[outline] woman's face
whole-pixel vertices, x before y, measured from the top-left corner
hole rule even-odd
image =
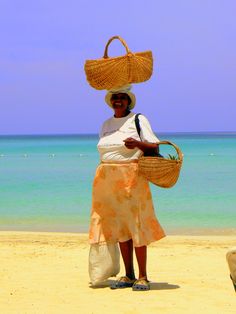
[[[113,108],[115,112],[115,115],[121,116],[125,116],[127,112],[129,103],[129,96],[127,94],[123,93],[119,93],[117,94],[113,94],[111,97],[111,103]]]

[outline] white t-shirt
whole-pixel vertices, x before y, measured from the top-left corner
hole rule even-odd
[[[144,153],[137,148],[133,149],[129,149],[125,146],[123,141],[129,137],[131,137],[137,140],[140,140],[136,127],[135,122],[135,113],[131,113],[125,117],[119,118],[112,117],[105,121],[101,129],[100,134],[100,139],[97,146],[100,154],[100,159],[103,161],[109,161],[113,160],[118,161],[127,161],[140,158],[139,157]],[[158,143],[159,139],[155,135],[152,130],[149,122],[145,116],[139,114],[139,119],[141,131],[140,135],[142,140],[152,143]]]

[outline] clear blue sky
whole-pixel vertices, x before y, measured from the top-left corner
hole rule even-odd
[[[158,132],[225,131],[236,131],[236,4],[236,0],[151,0],[147,1],[129,0],[110,1],[72,0],[63,1],[57,0],[0,0],[0,134],[46,134],[97,133],[103,121],[112,114],[111,109],[104,102],[105,91],[96,91],[87,84],[83,68],[86,59],[95,59],[101,57],[107,40],[114,35],[121,35],[126,41],[133,52],[152,50],[154,58],[154,74],[149,82],[134,85],[133,90],[137,98],[137,104],[134,111],[144,113],[150,120],[154,130]],[[125,51],[117,40],[111,46],[110,55],[121,55]]]

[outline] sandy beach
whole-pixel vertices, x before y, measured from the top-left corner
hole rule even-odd
[[[0,313],[71,313],[125,313],[129,314],[146,313],[213,313],[235,313],[236,305],[236,295],[229,277],[229,272],[225,257],[227,249],[236,245],[236,236],[168,236],[160,241],[149,246],[148,257],[149,280],[151,280],[151,290],[146,292],[134,292],[130,289],[111,290],[108,282],[98,289],[89,287],[88,266],[88,257],[89,247],[86,234],[56,233],[12,232],[1,231],[0,236],[0,266],[1,292]],[[123,275],[123,264],[122,266],[120,275]]]

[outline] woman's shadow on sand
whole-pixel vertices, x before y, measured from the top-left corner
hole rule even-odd
[[[181,287],[179,285],[171,284],[170,284],[166,282],[150,282],[150,290],[166,290],[177,289]],[[107,280],[100,284],[95,286],[90,286],[90,288],[95,289],[108,288],[115,283],[115,280]]]

